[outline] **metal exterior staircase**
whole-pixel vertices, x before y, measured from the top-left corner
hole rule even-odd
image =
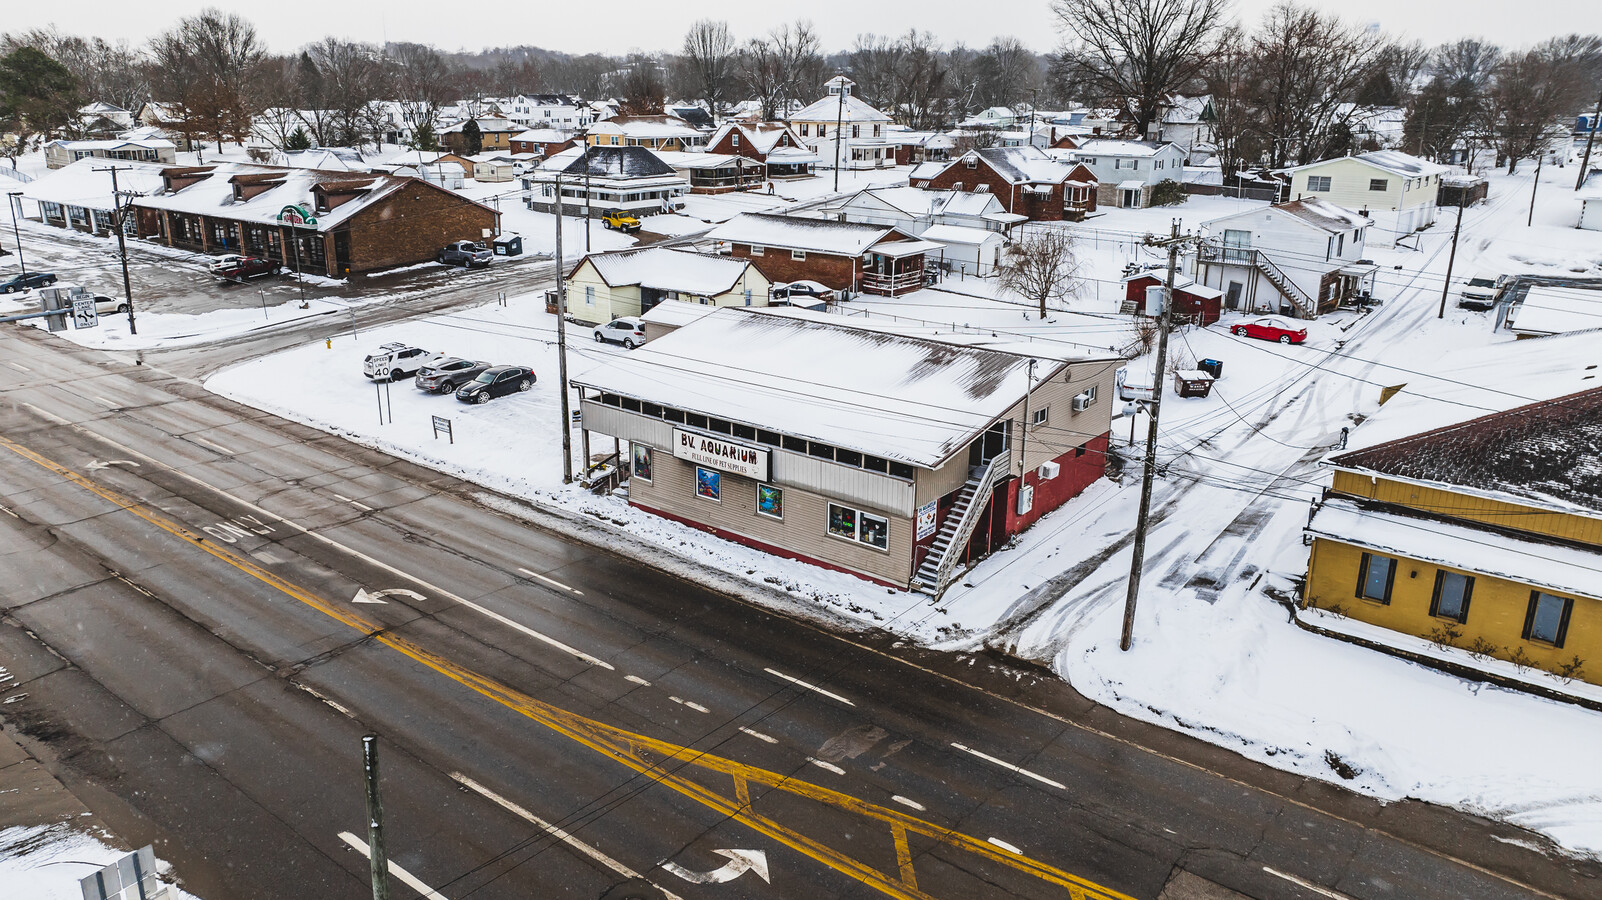
[[[989,501],[999,475],[1006,470],[1011,453],[1001,453],[984,465],[970,469],[970,477],[959,492],[952,508],[916,573],[913,584],[914,588],[933,597],[939,597],[948,585],[953,572]]]
[[[1300,313],[1302,317],[1310,319],[1318,317],[1317,303],[1292,281],[1282,269],[1259,250],[1253,250],[1253,264]]]

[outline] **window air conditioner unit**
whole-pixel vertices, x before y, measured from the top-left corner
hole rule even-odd
[[[1053,479],[1060,474],[1060,464],[1053,461],[1048,461],[1039,466],[1037,471],[1038,477],[1042,480],[1048,480]]]
[[[1092,404],[1093,398],[1087,394],[1081,394],[1074,397],[1072,403],[1072,410],[1075,412],[1084,411]]]

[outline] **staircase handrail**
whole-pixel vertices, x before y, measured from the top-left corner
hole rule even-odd
[[[987,505],[996,480],[1005,462],[1010,466],[1010,452],[996,455],[987,463],[968,506],[959,519],[957,525],[937,567],[933,593],[937,597],[943,592],[955,566],[975,528],[982,512],[981,508]]]
[[[1316,305],[1308,295],[1275,263],[1260,250],[1254,250],[1254,259],[1257,266],[1269,276],[1291,301],[1309,315],[1316,315]]]

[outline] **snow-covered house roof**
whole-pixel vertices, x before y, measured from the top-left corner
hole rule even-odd
[[[1052,185],[1069,181],[1079,163],[1071,159],[1058,159],[1038,146],[1026,145],[1014,147],[996,147],[973,150],[942,168],[961,164],[970,155],[976,155],[987,163],[993,170],[1013,184],[1047,184]]]
[[[754,159],[736,154],[651,150],[663,163],[675,170],[741,168],[758,169],[762,168],[762,163]]]
[[[1602,517],[1602,386],[1517,407],[1334,456],[1327,462],[1338,468],[1420,482],[1467,488],[1478,494],[1498,496],[1533,505]]]
[[[587,261],[605,283],[612,287],[636,285],[652,289],[704,296],[714,296],[730,291],[750,267],[750,261],[672,248],[647,247],[592,254],[586,257],[574,268],[574,272]]]
[[[510,141],[542,143],[560,143],[572,139],[571,135],[562,130],[545,128],[529,129],[512,136]]]
[[[1422,177],[1445,174],[1450,171],[1449,167],[1441,165],[1395,150],[1379,150],[1348,157],[1338,157],[1331,159],[1279,170],[1279,172],[1290,173],[1311,169],[1344,159],[1355,160],[1394,175],[1405,178]]]
[[[709,239],[761,246],[857,257],[895,232],[891,227],[776,214],[742,213],[708,232]]]
[[[1354,451],[1463,423],[1488,414],[1503,411],[1597,387],[1602,376],[1602,329],[1462,349],[1445,355],[1428,367],[1415,364],[1413,372],[1380,370],[1368,378],[1382,384],[1389,380],[1402,387],[1350,434],[1349,450]]]
[[[630,354],[617,356],[572,378],[575,384],[805,438],[927,468],[939,466],[1022,400],[1030,384],[1030,356],[959,345],[924,336],[899,335],[806,317],[726,306],[649,343]],[[1064,364],[1046,358],[1034,373],[1037,381],[1049,380]]]
[[[273,225],[278,224],[278,215],[286,206],[299,205],[315,212],[316,224],[308,227],[324,232],[344,223],[367,208],[409,185],[426,185],[426,190],[443,190],[418,179],[382,174],[354,174],[349,172],[286,168],[238,163],[224,163],[201,167],[164,167],[168,176],[200,176],[198,180],[176,190],[163,189],[133,200],[133,206]],[[318,193],[351,197],[330,209],[317,209]],[[236,199],[235,182],[255,188],[267,187],[245,199]],[[450,192],[464,203],[481,205]]]
[[[1602,169],[1593,169],[1586,177],[1580,188],[1575,194],[1576,199],[1583,201],[1594,200],[1602,200]]]
[[[774,152],[780,141],[788,135],[791,146],[804,146],[804,142],[789,124],[782,122],[760,122],[746,123],[730,121],[719,127],[709,138],[707,142],[708,146],[715,146],[726,136],[733,132],[738,132],[742,140],[748,143],[751,149],[764,155]]]
[[[955,244],[974,246],[982,245],[988,242],[1004,240],[1004,236],[998,232],[980,228],[946,224],[937,224],[928,227],[921,235],[924,239],[944,245]]]
[[[167,149],[175,149],[175,145],[172,141],[161,138],[87,140],[53,140],[47,143],[45,147],[58,147],[68,151],[86,152],[99,151],[115,151],[133,149],[158,150]]]
[[[320,148],[302,151],[282,151],[277,154],[279,163],[289,168],[316,169],[328,171],[365,172],[371,169],[372,165],[366,161],[360,151],[353,148],[338,147],[336,148]]]
[[[1355,212],[1318,198],[1305,198],[1263,208],[1257,207],[1202,222],[1204,232],[1211,235],[1221,233],[1220,225],[1250,222],[1255,225],[1265,221],[1265,216],[1275,220],[1311,227],[1330,234],[1340,234],[1366,227],[1371,221]]]
[[[559,171],[568,176],[616,177],[643,178],[675,174],[674,169],[649,148],[637,146],[604,146],[568,148],[548,158],[541,167],[542,171]]]
[[[850,124],[891,122],[891,117],[848,92],[842,97],[838,94],[832,94],[816,101],[789,116],[787,120],[792,123],[801,122],[820,122],[832,124],[838,121]]]
[[[1111,139],[1092,138],[1080,142],[1075,152],[1079,155],[1097,157],[1103,156],[1129,158],[1148,158],[1156,155],[1171,144],[1167,142],[1158,141]]]
[[[1519,335],[1550,335],[1595,329],[1602,324],[1602,290],[1544,285],[1533,285],[1527,288],[1523,296],[1511,304],[1504,323],[1507,330]]]
[[[667,139],[699,140],[702,133],[680,118],[665,116],[627,116],[596,123],[590,127],[589,134],[615,134],[634,139],[662,140]]]
[[[494,117],[478,117],[471,119],[465,119],[440,129],[438,134],[442,135],[461,132],[466,125],[467,121],[477,121],[481,133],[515,133],[523,130],[523,126],[504,118]]]
[[[76,161],[58,169],[48,171],[31,182],[20,185],[24,198],[34,201],[110,211],[115,208],[110,171],[104,171],[105,159],[89,158]],[[160,189],[163,185],[161,174],[167,165],[134,161],[118,161],[118,186],[121,190],[147,194]]]

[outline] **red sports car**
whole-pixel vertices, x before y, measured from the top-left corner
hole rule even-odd
[[[1276,316],[1267,316],[1233,326],[1231,330],[1236,335],[1278,342],[1284,344],[1301,344],[1307,339],[1307,329],[1297,328],[1291,320]]]

